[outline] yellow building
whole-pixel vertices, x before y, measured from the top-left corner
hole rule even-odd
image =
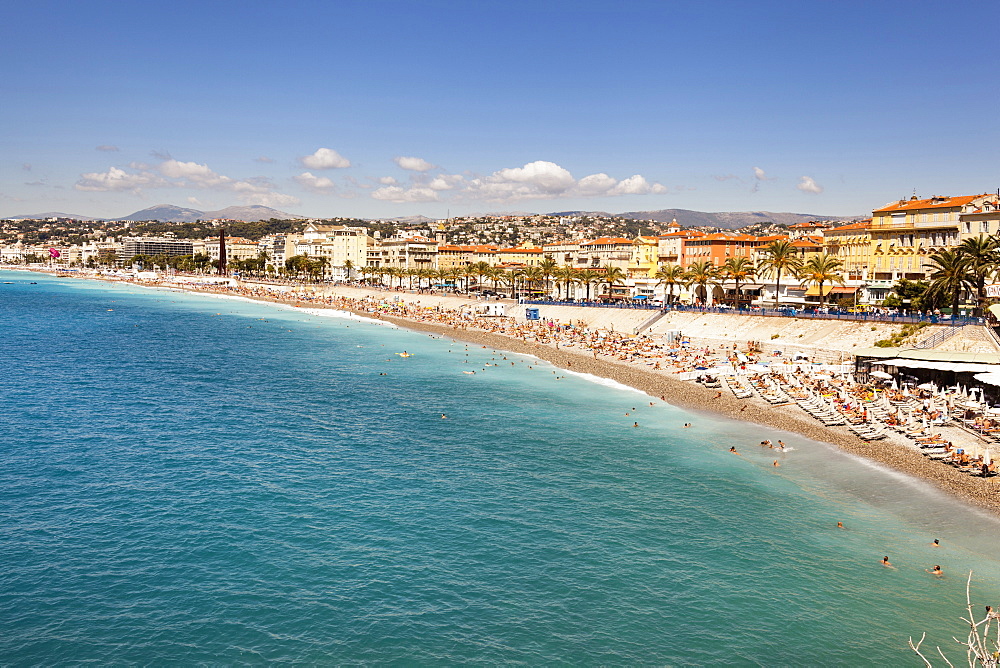
[[[871,219],[828,229],[823,231],[823,241],[824,251],[838,260],[842,263],[845,281],[864,281],[868,279],[871,265],[871,236],[870,231]]]
[[[936,197],[918,200],[915,195],[909,200],[901,200],[874,211],[870,231],[871,236],[872,258],[871,276],[874,280],[873,287],[877,289],[888,288],[901,278],[916,280],[925,279],[930,271],[925,267],[929,255],[957,245],[962,237],[960,216],[964,213],[971,213],[979,209],[988,201],[995,201],[996,196],[987,194],[955,197]]]

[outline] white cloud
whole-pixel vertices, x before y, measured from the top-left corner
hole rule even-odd
[[[760,167],[754,166],[753,169],[755,179],[761,181],[765,181],[770,179],[767,176],[765,171]]]
[[[417,187],[405,188],[398,186],[386,186],[375,190],[371,193],[371,197],[375,199],[399,203],[410,202],[430,202],[439,200],[437,193],[429,188],[425,187]]]
[[[372,197],[394,201],[429,201],[430,193],[452,192],[450,199],[463,200],[479,200],[491,202],[507,202],[529,199],[554,199],[574,197],[611,197],[627,195],[662,194],[669,190],[659,183],[652,183],[639,174],[620,181],[602,172],[583,177],[578,182],[568,170],[555,163],[547,161],[535,161],[519,167],[501,169],[486,177],[470,178],[457,174],[439,174],[428,180],[424,177],[412,177],[410,187],[385,188],[375,191]]]
[[[101,173],[95,172],[81,174],[81,178],[74,186],[76,190],[91,192],[131,191],[138,192],[145,188],[154,188],[163,187],[170,185],[160,176],[148,171],[143,171],[130,173],[116,167],[110,167],[108,171]]]
[[[463,176],[457,175],[442,174],[437,176],[428,183],[427,187],[436,191],[441,191],[452,190],[460,186],[465,180]]]
[[[495,172],[491,178],[493,183],[504,184],[509,183],[529,185],[546,193],[557,194],[564,192],[575,185],[575,181],[569,171],[554,163],[546,161],[535,161],[518,168],[507,168]]]
[[[650,184],[642,175],[635,175],[623,180],[614,188],[613,194],[628,195],[641,195],[648,194],[653,191],[654,185]],[[667,190],[658,184],[655,185],[661,188],[660,193],[664,192]]]
[[[795,187],[801,191],[816,194],[822,193],[824,189],[812,177],[806,176],[802,176],[799,184]]]
[[[400,156],[394,158],[394,162],[403,169],[412,171],[425,172],[435,168],[436,166],[418,157],[404,157]]]
[[[96,151],[107,152],[118,152],[119,148],[114,145],[100,145],[96,147]]]
[[[191,188],[233,193],[242,201],[249,204],[262,204],[270,206],[299,204],[299,199],[276,191],[274,186],[267,178],[257,177],[238,180],[217,173],[206,165],[193,162],[184,162],[169,158],[154,167],[141,163],[130,163],[129,171],[113,166],[105,173],[84,173],[75,185],[76,190],[95,192],[130,191],[139,194],[145,189],[160,188]]]
[[[332,180],[326,177],[318,177],[309,172],[304,172],[292,178],[300,185],[309,190],[320,193],[328,193],[334,190],[336,186]]]
[[[254,158],[255,162],[267,164],[272,164],[276,162],[274,159],[267,156],[261,156]]]
[[[378,182],[383,185],[397,185],[398,181],[393,177],[389,176],[379,177]]]
[[[576,189],[581,195],[588,196],[594,196],[605,195],[617,185],[618,181],[604,173],[599,173],[583,177],[577,184]]]
[[[342,168],[346,168],[351,166],[350,160],[342,156],[335,150],[327,148],[319,148],[314,154],[299,158],[300,163],[307,168],[318,170]]]
[[[168,178],[184,180],[201,187],[212,187],[232,182],[229,178],[218,174],[205,165],[193,162],[182,162],[171,158],[161,163],[158,168],[161,173]]]
[[[187,198],[187,202],[192,205],[201,206],[202,204],[198,198],[196,197],[191,196]]]
[[[731,174],[719,175],[713,175],[713,178],[718,181],[722,182],[730,180],[735,180],[740,181],[739,177],[735,175],[730,173]]]

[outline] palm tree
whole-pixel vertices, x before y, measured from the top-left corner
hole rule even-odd
[[[530,291],[532,286],[537,286],[544,278],[541,268],[537,266],[529,266],[521,270],[521,274],[524,287]]]
[[[714,285],[718,283],[719,275],[719,271],[711,261],[705,260],[692,263],[688,268],[685,274],[688,285],[700,286],[702,295],[702,303],[707,305],[708,301],[708,296],[707,285],[711,283]],[[696,289],[695,295],[700,295]]]
[[[930,278],[931,282],[925,294],[933,303],[951,301],[953,318],[958,315],[960,298],[963,291],[972,292],[976,287],[974,280],[970,277],[967,267],[968,259],[962,254],[958,248],[948,248],[931,255],[925,267],[931,270]]]
[[[669,298],[668,303],[672,303],[674,296],[674,286],[683,282],[684,269],[679,265],[671,264],[660,267],[654,275],[657,280],[657,286],[664,282],[669,288]]]
[[[964,260],[966,270],[969,274],[974,284],[977,303],[974,315],[978,317],[982,317],[986,302],[985,285],[987,277],[995,272],[1000,264],[1000,239],[994,236],[987,237],[981,236],[966,239],[960,243],[957,249]]]
[[[480,261],[469,266],[477,280],[477,287],[481,292],[482,288],[483,278],[484,277],[490,274],[492,268],[490,264],[484,261]]]
[[[578,273],[571,265],[565,265],[556,269],[553,276],[556,278],[558,295],[561,299],[562,295],[562,286],[565,290],[567,300],[569,295],[569,285],[576,282]]]
[[[741,301],[740,284],[753,280],[757,273],[757,268],[751,259],[744,257],[729,257],[721,268],[721,273],[723,277],[733,280],[735,284],[735,292],[736,296],[735,301],[737,310],[739,310]]]
[[[542,277],[545,283],[545,289],[547,296],[551,292],[549,284],[550,278],[554,276],[557,270],[558,266],[557,262],[551,258],[547,257],[539,262],[538,267],[541,272]]]
[[[592,269],[587,268],[582,271],[578,274],[580,282],[586,286],[586,301],[590,302],[591,292],[591,286],[596,283],[599,283],[603,278],[602,274]]]
[[[346,279],[349,283],[351,280],[351,274],[354,267],[354,263],[350,259],[344,260],[343,266],[345,270],[346,275]]]
[[[424,280],[429,282],[437,271],[429,267],[420,267],[415,270],[415,274],[418,279],[418,289],[424,288]]]
[[[603,272],[600,282],[607,284],[609,297],[613,292],[614,285],[622,281],[626,278],[626,274],[621,268],[610,265],[606,265],[602,268]]]
[[[514,297],[514,286],[516,279],[514,272],[508,272],[498,266],[493,268],[495,269],[491,278],[495,286],[501,284],[511,288],[511,296]]]
[[[798,277],[808,284],[817,285],[820,293],[820,309],[825,305],[825,296],[823,292],[823,285],[828,282],[843,285],[844,281],[840,271],[843,265],[842,261],[827,253],[823,253],[809,258],[798,272]]]
[[[802,259],[798,254],[791,241],[785,240],[779,240],[771,243],[765,249],[766,254],[760,266],[769,274],[774,272],[776,276],[775,308],[779,305],[780,293],[780,282],[782,273],[795,273],[802,267]]]

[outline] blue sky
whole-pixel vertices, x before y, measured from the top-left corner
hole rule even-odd
[[[972,194],[1000,188],[1000,105],[994,32],[1000,15],[998,2],[555,2],[510,0],[399,2],[56,2],[11,0],[0,7],[5,26],[0,129],[0,216],[55,211],[114,218],[163,202],[210,211],[234,204],[262,204],[309,217],[461,214],[476,212],[594,210],[617,212],[677,208],[711,211],[773,210],[833,215],[858,215],[916,191],[920,196]]]

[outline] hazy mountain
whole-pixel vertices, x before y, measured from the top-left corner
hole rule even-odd
[[[160,204],[135,212],[131,214],[117,219],[118,220],[131,220],[138,221],[155,220],[163,222],[193,222],[204,217],[204,213],[198,210],[180,207],[168,204]]]
[[[84,221],[98,220],[97,219],[81,215],[58,212],[45,212],[47,213],[13,215],[4,217],[7,219],[41,220],[51,218],[63,218]]]
[[[217,211],[207,211],[202,214],[202,219],[232,219],[247,222],[254,222],[273,218],[285,220],[294,219],[301,219],[305,217],[284,212],[260,205],[249,205],[245,206],[231,206]]]
[[[380,218],[376,220],[392,221],[402,223],[408,225],[420,225],[435,222],[436,219],[431,218],[421,215],[413,215],[409,216],[385,218]]]
[[[274,218],[281,219],[297,219],[302,217],[259,205],[239,206],[231,206],[220,210],[210,211],[202,211],[165,204],[161,204],[125,216],[116,220],[157,220],[163,222],[193,222],[197,220],[226,219],[240,220],[246,222],[252,222]]]
[[[588,212],[580,211],[555,213],[550,215],[573,216],[583,215],[600,216],[609,216],[613,215],[640,220],[650,220],[660,222],[669,222],[675,219],[684,227],[716,227],[724,229],[737,229],[748,225],[767,222],[789,225],[801,222],[836,220],[849,220],[865,216],[826,216],[811,214],[757,211],[749,212],[703,212],[680,209],[666,209],[654,211],[628,212],[617,214],[611,214],[604,212]]]

